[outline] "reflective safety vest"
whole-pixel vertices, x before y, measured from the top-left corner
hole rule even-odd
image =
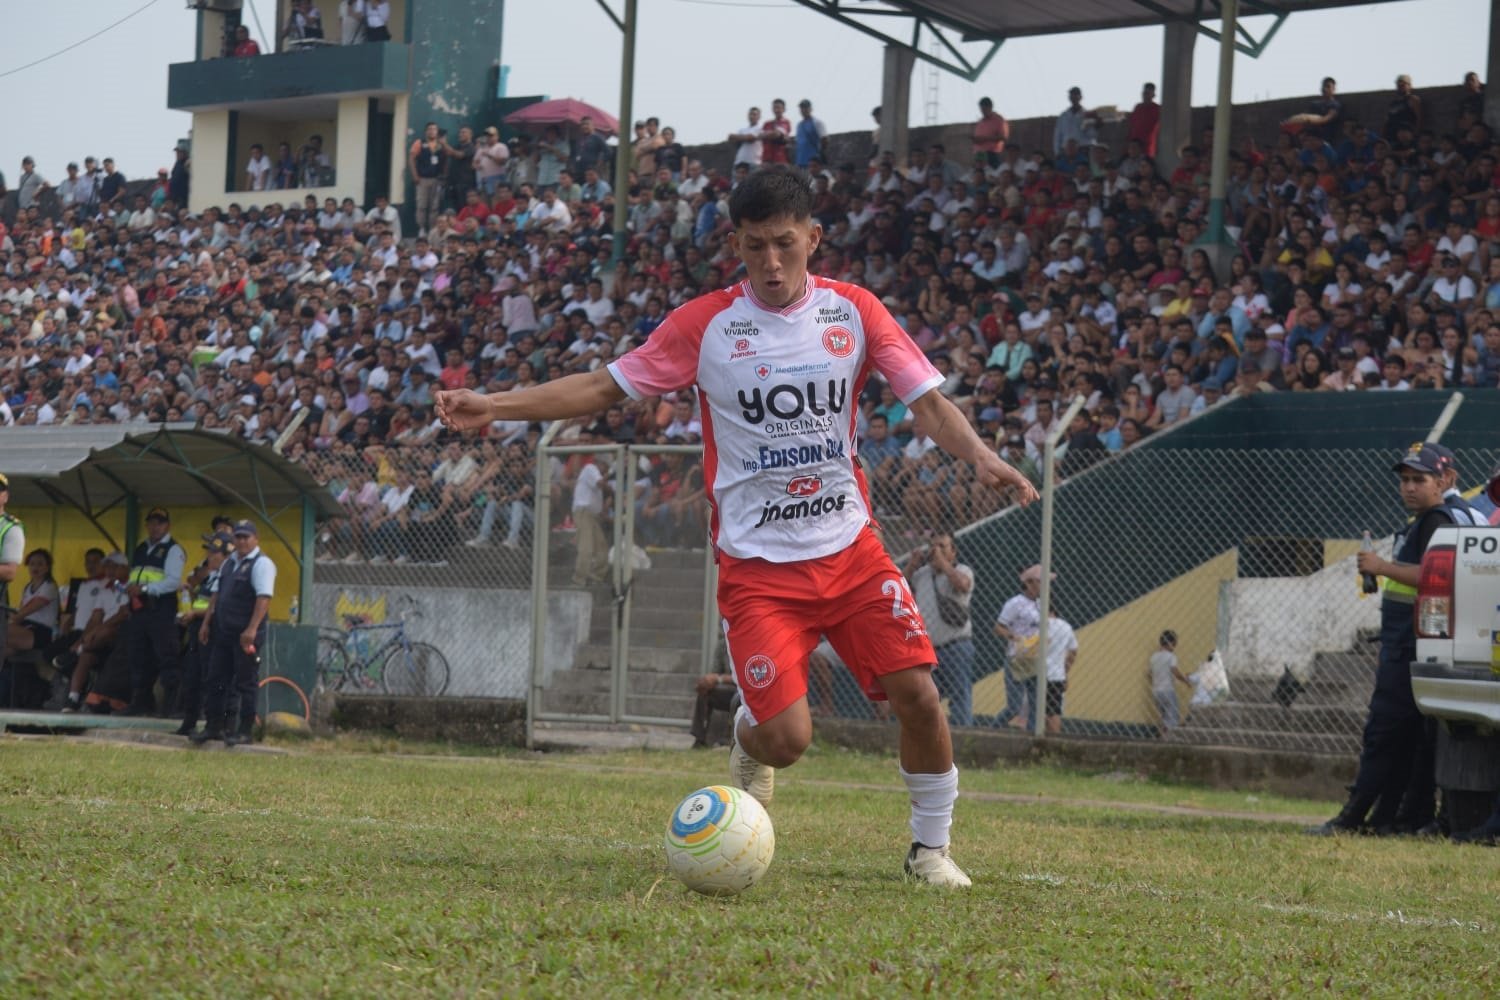
[[[0,514],[0,547],[2,547],[5,539],[13,528],[22,528],[24,531],[24,525],[20,520],[7,513]]]
[[[169,553],[176,543],[168,539],[154,545],[149,542],[140,543],[133,554],[128,582],[144,587],[148,584],[160,582],[166,579],[164,569]]]
[[[217,590],[219,571],[213,571],[200,581],[195,590],[191,602],[191,608],[194,613],[202,614],[208,610],[212,597]]]

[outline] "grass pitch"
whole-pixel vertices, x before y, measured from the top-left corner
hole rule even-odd
[[[1130,774],[1088,776],[1035,768],[963,773],[954,855],[976,881],[972,892],[952,894],[901,881],[908,805],[892,761],[819,748],[781,778],[772,810],[779,850],[769,875],[747,895],[723,901],[693,895],[666,876],[660,839],[672,805],[696,786],[725,781],[725,751],[533,756],[404,755],[373,741],[299,744],[287,756],[165,750],[98,741],[0,739],[0,996],[448,997],[459,996],[983,996],[1494,995],[1497,853],[1430,842],[1303,838],[1297,826],[1329,816],[1334,806],[1150,783]]]

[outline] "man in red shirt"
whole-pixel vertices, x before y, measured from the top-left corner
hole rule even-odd
[[[972,134],[973,149],[976,157],[983,155],[987,166],[993,168],[998,166],[1005,144],[1009,137],[1009,126],[1007,120],[994,110],[992,99],[986,96],[981,98],[979,102],[981,116],[974,126]]]
[[[767,164],[784,164],[789,162],[788,145],[794,127],[785,114],[786,106],[784,100],[777,98],[772,103],[773,117],[762,125],[762,163]]]
[[[467,193],[465,204],[458,212],[457,218],[461,225],[472,218],[481,228],[487,219],[493,212],[492,207],[486,204],[477,190],[471,190]]]
[[[463,362],[461,352],[456,349],[451,349],[446,352],[446,363],[439,375],[439,381],[445,390],[459,389],[463,387],[470,368]]]
[[[860,287],[809,275],[807,262],[821,244],[822,228],[811,216],[812,192],[805,172],[777,165],[754,172],[731,194],[731,246],[746,267],[747,281],[700,296],[674,311],[643,346],[592,372],[575,374],[524,390],[481,395],[462,389],[437,394],[437,414],[451,429],[477,429],[495,420],[555,420],[601,412],[626,397],[658,396],[696,384],[704,404],[705,482],[720,569],[719,602],[729,655],[741,696],[730,757],[731,780],[764,804],[774,795],[774,769],[795,764],[813,739],[807,694],[809,656],[825,634],[871,700],[888,700],[900,725],[900,772],[909,794],[911,843],[903,868],[914,879],[953,889],[972,884],[949,854],[949,831],[958,788],[947,721],[931,674],[937,659],[909,586],[880,543],[856,449],[854,410],[868,376],[877,371],[940,448],[974,466],[976,483],[1030,504],[1038,495],[1025,476],[1002,460],[939,389],[944,380],[873,294]]]
[[[1132,110],[1128,119],[1127,141],[1132,140],[1139,142],[1146,155],[1155,158],[1160,129],[1161,109],[1155,100],[1156,89],[1153,83],[1144,83],[1140,102]]]

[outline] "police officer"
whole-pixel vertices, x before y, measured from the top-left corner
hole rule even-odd
[[[1411,788],[1415,774],[1419,780],[1425,734],[1424,721],[1414,702],[1409,666],[1417,654],[1413,615],[1421,558],[1434,530],[1455,520],[1443,497],[1452,458],[1430,443],[1415,444],[1393,468],[1400,476],[1400,498],[1413,518],[1395,539],[1394,560],[1385,560],[1372,551],[1358,554],[1359,571],[1384,577],[1381,604],[1380,651],[1375,685],[1364,730],[1358,771],[1347,802],[1338,815],[1307,832],[1323,836],[1360,831],[1367,827],[1382,833],[1395,830],[1404,799],[1416,801],[1421,796]],[[1429,759],[1425,776],[1427,812],[1432,810],[1432,773]]]
[[[200,629],[199,640],[208,646],[210,667],[204,704],[205,730],[189,737],[196,745],[220,738],[228,745],[251,742],[261,653],[265,646],[267,614],[277,572],[273,562],[260,551],[256,526],[247,520],[235,523],[232,534],[235,553],[220,567],[218,591],[211,598],[206,618]]]
[[[1430,444],[1433,449],[1448,462],[1443,479],[1443,505],[1449,509],[1455,524],[1462,526],[1481,525],[1485,523],[1484,517],[1470,505],[1458,488],[1459,472],[1456,455],[1449,449],[1439,444]]]
[[[127,589],[130,612],[123,634],[130,671],[131,700],[122,715],[149,715],[157,711],[153,690],[159,672],[164,694],[163,714],[170,714],[174,708],[179,680],[180,638],[176,621],[177,597],[186,565],[186,553],[170,536],[170,517],[166,508],[157,506],[149,509],[145,520],[148,538],[137,546],[132,557]]]
[[[191,736],[197,728],[209,666],[208,660],[211,637],[206,642],[201,635],[213,594],[217,592],[220,568],[234,547],[232,534],[226,530],[203,535],[205,558],[189,580],[190,603],[183,620],[188,639],[179,694],[183,718],[182,725],[175,731],[177,735]]]
[[[26,541],[23,523],[5,510],[10,498],[7,477],[0,473],[0,593],[8,594],[8,588],[24,558]],[[9,611],[9,599],[0,600],[0,664],[4,663],[5,647],[5,633],[8,625]],[[13,683],[13,675],[5,674],[7,690],[0,704],[10,704],[12,699],[8,686]]]

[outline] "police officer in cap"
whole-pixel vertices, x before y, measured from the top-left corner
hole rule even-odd
[[[261,650],[265,647],[267,613],[275,585],[276,567],[259,549],[257,529],[251,521],[237,521],[232,530],[234,552],[220,568],[218,589],[210,601],[206,618],[200,627],[199,640],[208,647],[210,665],[204,709],[205,729],[189,737],[196,745],[220,738],[229,746],[252,741]]]
[[[1412,693],[1410,666],[1417,652],[1413,616],[1422,555],[1437,527],[1454,523],[1453,511],[1443,501],[1453,458],[1435,445],[1420,443],[1413,445],[1393,468],[1399,474],[1401,499],[1412,518],[1395,540],[1392,561],[1371,552],[1358,553],[1359,572],[1383,576],[1379,656],[1375,687],[1362,737],[1362,748],[1356,777],[1346,804],[1337,816],[1307,832],[1322,836],[1361,831],[1368,827],[1379,833],[1396,832],[1404,803],[1420,802],[1425,786],[1426,820],[1431,819],[1433,794],[1431,761],[1427,759],[1425,777],[1421,771],[1426,730]]]
[[[0,595],[7,594],[9,586],[24,559],[26,542],[24,528],[21,521],[5,511],[10,497],[7,477],[0,473]],[[5,648],[5,634],[9,618],[8,600],[0,600],[0,663],[4,662]]]
[[[213,595],[217,592],[220,568],[234,548],[232,534],[226,530],[212,532],[203,536],[204,560],[194,574],[196,580],[190,580],[190,604],[183,618],[189,644],[184,656],[182,680],[179,691],[183,720],[182,725],[175,731],[177,735],[191,736],[196,729],[200,714],[208,670],[210,640],[205,642],[201,634]]]
[[[176,621],[177,597],[186,566],[186,553],[170,536],[170,517],[166,508],[158,506],[149,509],[145,520],[148,538],[137,546],[132,556],[127,588],[130,611],[123,634],[130,672],[131,700],[122,715],[149,715],[157,711],[153,690],[159,672],[164,694],[163,715],[173,712],[180,678],[179,667],[180,639]]]
[[[1485,523],[1485,517],[1467,501],[1458,487],[1459,472],[1456,454],[1443,445],[1433,443],[1429,445],[1438,455],[1447,461],[1447,467],[1443,479],[1444,488],[1443,499],[1444,506],[1448,508],[1455,524],[1462,526],[1481,525]]]

